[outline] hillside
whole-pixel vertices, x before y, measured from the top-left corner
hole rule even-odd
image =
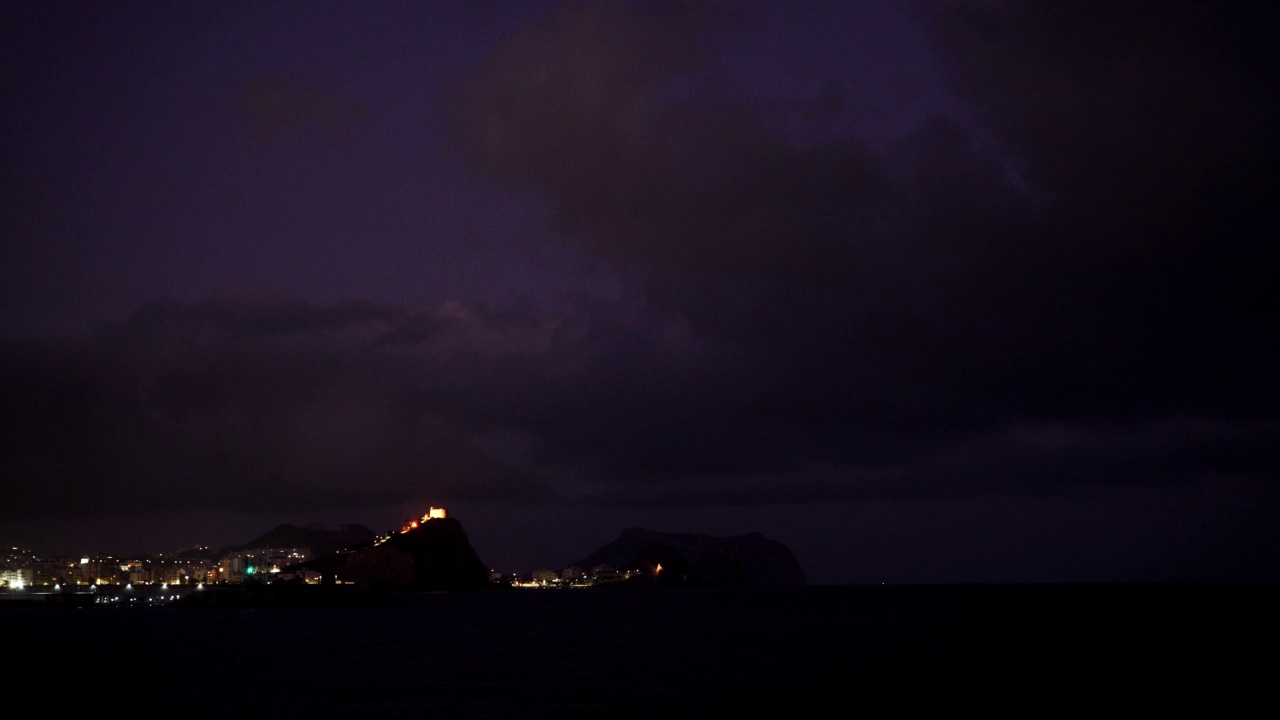
[[[643,571],[629,582],[634,585],[693,586],[800,585],[806,584],[805,572],[786,545],[755,532],[729,537],[692,533],[668,533],[633,527],[623,531],[616,539],[571,565],[588,571],[601,565],[617,570],[638,570]]]
[[[477,555],[459,521],[454,518],[438,518],[424,521],[416,527],[391,534],[383,540],[344,550],[332,555],[315,558],[297,567],[320,572],[326,583],[353,581],[362,586],[374,589],[419,591],[485,589],[494,586],[489,580],[489,569]]]
[[[290,524],[280,525],[247,543],[220,548],[216,554],[219,556],[242,550],[260,548],[307,548],[315,558],[336,554],[342,550],[370,543],[375,540],[377,534],[363,525],[347,523],[345,524],[310,524],[301,526]]]

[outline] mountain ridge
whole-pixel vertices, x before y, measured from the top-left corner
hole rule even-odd
[[[313,557],[321,557],[334,554],[348,548],[372,542],[378,537],[371,529],[359,523],[312,523],[300,525],[286,523],[275,527],[247,543],[224,546],[217,551],[220,555],[251,549],[268,547],[281,548],[295,547],[309,549]]]

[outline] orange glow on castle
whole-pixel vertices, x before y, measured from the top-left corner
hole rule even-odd
[[[432,506],[420,519],[408,519],[401,529],[400,533],[406,533],[419,527],[420,523],[424,523],[434,519],[443,519],[447,517],[447,512],[445,508]]]

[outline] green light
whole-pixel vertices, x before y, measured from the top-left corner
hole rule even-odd
[[[248,566],[246,569],[246,574],[254,574],[255,570],[256,569],[252,566]]]

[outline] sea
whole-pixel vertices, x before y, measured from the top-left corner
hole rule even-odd
[[[1274,706],[1280,686],[1276,585],[909,585],[905,586],[816,586],[722,589],[532,590],[403,594],[376,605],[283,608],[61,607],[0,607],[0,650],[7,662],[0,685],[13,717],[93,717],[105,714],[170,718],[388,718],[938,717],[962,711],[1000,717],[1175,712],[1240,718]]]

